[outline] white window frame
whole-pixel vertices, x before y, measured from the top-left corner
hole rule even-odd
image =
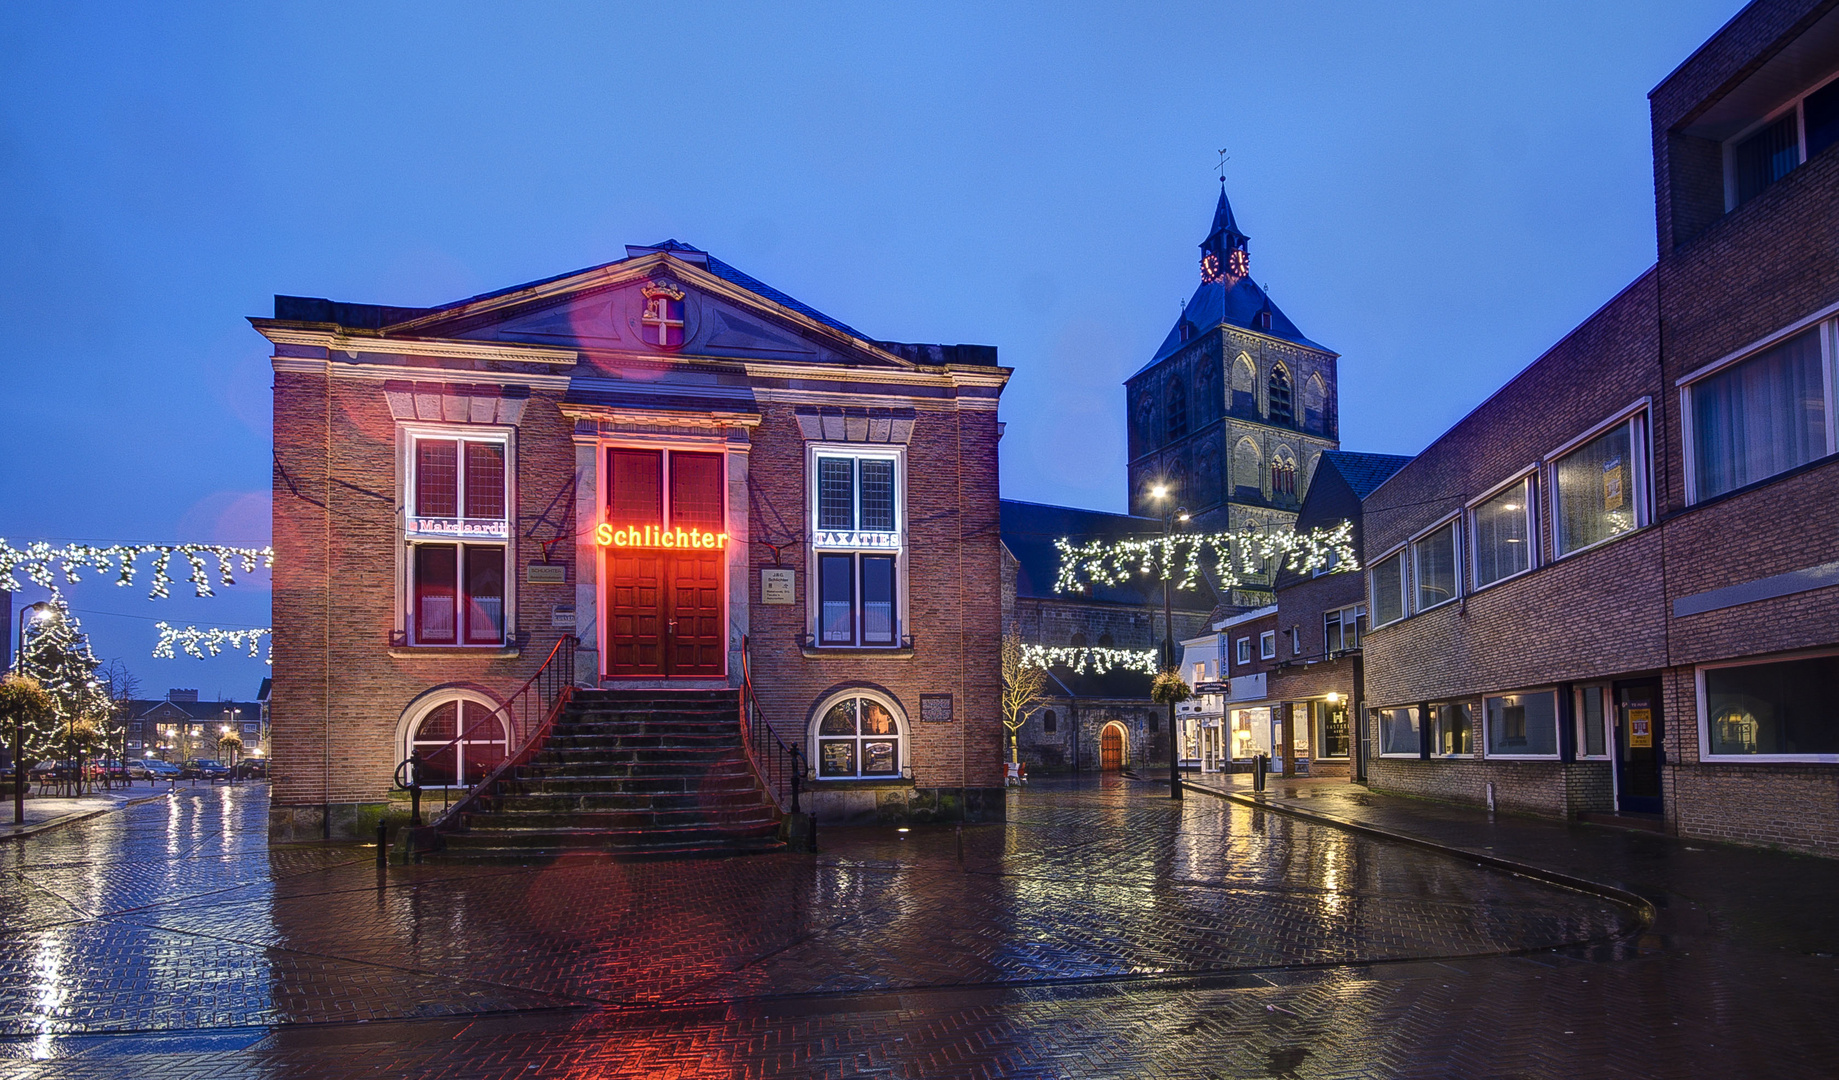
[[[1422,760],[1423,728],[1424,721],[1423,710],[1416,704],[1372,708],[1368,711],[1380,721],[1376,741],[1378,752],[1377,756],[1384,759],[1403,760]],[[1419,746],[1408,753],[1385,751],[1385,721],[1382,715],[1399,709],[1407,709],[1416,714],[1418,721],[1418,738]]]
[[[910,766],[911,727],[903,709],[886,693],[860,686],[851,686],[834,691],[820,700],[807,725],[806,750],[811,767],[811,779],[818,783],[896,783],[906,780]],[[887,709],[894,721],[897,732],[896,773],[883,775],[861,775],[859,753],[856,773],[852,776],[821,776],[818,767],[821,723],[830,709],[840,701],[854,698],[866,698],[877,702]],[[865,736],[847,736],[860,742]]]
[[[1259,633],[1259,660],[1271,660],[1276,658],[1277,649],[1276,640],[1277,633],[1274,629]]]
[[[1236,639],[1235,647],[1236,663],[1241,667],[1248,666],[1252,663],[1251,654],[1251,638],[1247,636]]]
[[[518,611],[516,520],[519,493],[517,482],[517,428],[508,426],[398,422],[396,426],[399,505],[397,511],[395,632],[407,648],[422,649],[505,650],[516,640]],[[416,442],[425,439],[502,443],[504,450],[506,537],[469,537],[460,536],[410,535],[410,519],[416,517],[417,477]],[[448,543],[459,547],[492,545],[504,548],[504,588],[501,637],[497,642],[466,642],[459,628],[464,615],[459,609],[464,594],[464,551],[457,552],[456,641],[421,643],[416,605],[415,546],[426,543]],[[459,456],[460,483],[455,511],[464,511],[464,450]]]
[[[1839,753],[1825,754],[1762,754],[1748,755],[1714,754],[1710,752],[1708,703],[1705,674],[1711,670],[1795,661],[1839,655],[1839,650],[1828,647],[1697,665],[1694,670],[1695,704],[1699,743],[1700,762],[1724,764],[1759,763],[1802,763],[1839,764]]]
[[[1579,435],[1546,454],[1543,460],[1545,482],[1543,486],[1553,563],[1574,556],[1639,533],[1651,525],[1653,518],[1652,486],[1653,434],[1651,398],[1643,396]],[[1633,425],[1630,438],[1631,454],[1637,459],[1631,464],[1630,495],[1635,507],[1636,525],[1634,529],[1567,551],[1561,550],[1559,532],[1560,524],[1557,468],[1559,460],[1624,424]]]
[[[1408,542],[1397,546],[1371,562],[1367,570],[1369,593],[1367,609],[1369,613],[1369,632],[1404,621],[1412,613],[1410,604],[1412,585],[1409,563]],[[1400,613],[1399,618],[1382,623],[1374,622],[1378,610],[1377,573],[1379,567],[1395,557],[1400,557]]]
[[[1462,512],[1463,530],[1467,535],[1470,573],[1466,586],[1470,595],[1521,578],[1541,566],[1540,519],[1539,464],[1526,467],[1465,505]],[[1482,585],[1475,578],[1480,562],[1478,552],[1479,532],[1475,524],[1475,510],[1517,484],[1528,484],[1523,506],[1527,519],[1526,537],[1528,546],[1527,567]]]
[[[1323,632],[1325,652],[1342,653],[1360,648],[1360,637],[1362,632],[1358,621],[1366,616],[1366,604],[1355,604],[1323,612]],[[1330,650],[1327,646],[1327,621],[1330,616],[1338,618],[1341,631],[1341,644],[1339,648]],[[1348,644],[1349,628],[1353,628],[1353,644]]]
[[[1695,436],[1691,395],[1693,387],[1710,376],[1755,357],[1770,348],[1821,323],[1822,375],[1825,411],[1826,457],[1839,453],[1839,376],[1839,321],[1839,302],[1818,311],[1676,379],[1682,440],[1681,453],[1685,505],[1700,503],[1697,492]],[[1745,487],[1766,483],[1784,474],[1778,473]],[[1727,497],[1731,491],[1709,497],[1715,499]]]
[[[1485,702],[1470,698],[1455,698],[1427,703],[1426,711],[1428,715],[1425,721],[1429,728],[1430,756],[1431,760],[1467,760],[1472,759],[1479,744],[1478,733],[1480,714],[1485,707]],[[1436,717],[1436,711],[1439,706],[1457,706],[1466,704],[1472,708],[1471,720],[1468,732],[1471,748],[1467,753],[1446,753],[1440,750],[1441,727]]]
[[[1761,119],[1745,127],[1724,141],[1721,147],[1724,188],[1724,213],[1731,213],[1738,207],[1735,153],[1738,145],[1760,130],[1778,121],[1791,110],[1796,114],[1797,168],[1807,163],[1807,136],[1803,102],[1839,77],[1839,72],[1834,72],[1814,83],[1784,104],[1771,110]]]
[[[1458,511],[1440,520],[1428,528],[1411,537],[1409,541],[1410,555],[1407,561],[1410,566],[1411,587],[1405,590],[1410,602],[1407,613],[1420,613],[1436,609],[1457,601],[1465,595],[1462,512]],[[1447,599],[1428,606],[1418,606],[1422,576],[1419,560],[1420,545],[1425,539],[1447,527],[1453,527],[1452,542],[1452,554],[1454,578],[1452,595]]]
[[[1616,707],[1613,684],[1609,682],[1590,682],[1573,687],[1573,709],[1576,744],[1576,759],[1582,761],[1602,761],[1609,762],[1614,760],[1614,734]],[[1600,694],[1602,705],[1599,721],[1603,728],[1603,742],[1604,750],[1602,754],[1587,753],[1586,724],[1584,705],[1585,695],[1593,691]]]
[[[1290,630],[1290,645],[1293,658],[1302,655],[1302,650],[1300,638],[1300,625],[1293,625]]]
[[[1493,760],[1557,761],[1561,759],[1563,749],[1558,689],[1555,685],[1500,691],[1482,695],[1480,701],[1481,738],[1478,744],[1483,758]],[[1508,696],[1525,697],[1540,694],[1550,695],[1553,703],[1553,720],[1554,752],[1550,754],[1518,754],[1494,753],[1490,748],[1492,744],[1491,722],[1487,705],[1489,700]]]
[[[811,647],[824,650],[873,652],[904,648],[910,635],[909,574],[910,552],[905,488],[908,476],[906,447],[894,444],[811,442],[806,443],[806,549],[810,579],[806,591],[806,623]],[[851,530],[855,539],[888,537],[873,544],[821,543],[819,534],[834,535],[834,530],[819,530],[819,458],[892,461],[894,468],[894,530],[890,533]],[[856,644],[824,643],[822,637],[820,555],[854,555],[855,559],[852,619],[859,623],[861,615],[861,555],[892,555],[895,563],[893,643],[862,644],[859,624],[853,633]],[[852,472],[852,520],[859,526],[861,519],[860,467]]]

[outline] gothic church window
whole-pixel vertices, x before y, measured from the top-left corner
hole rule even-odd
[[[1276,364],[1269,375],[1268,396],[1269,401],[1268,416],[1271,423],[1285,425],[1293,424],[1294,416],[1291,381],[1288,372],[1282,364]]]
[[[1259,499],[1262,495],[1261,473],[1262,456],[1255,442],[1248,437],[1240,441],[1234,449],[1232,463],[1232,478],[1236,498]]]
[[[1304,425],[1306,430],[1319,434],[1328,433],[1326,404],[1327,398],[1325,384],[1319,374],[1312,374],[1303,389]]]
[[[1087,645],[1087,640],[1083,631],[1076,631],[1071,635],[1070,646],[1074,648],[1085,648]]]
[[[1187,392],[1184,384],[1178,376],[1170,382],[1168,391],[1167,436],[1171,441],[1185,436],[1188,431],[1188,411]]]
[[[1273,457],[1271,464],[1271,490],[1273,495],[1296,496],[1296,461],[1286,448],[1280,447]]]
[[[1242,353],[1233,361],[1230,379],[1231,400],[1230,407],[1233,412],[1242,415],[1255,415],[1256,409],[1255,395],[1256,377],[1255,368],[1248,356]]]

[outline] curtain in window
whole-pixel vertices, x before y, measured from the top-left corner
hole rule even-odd
[[[1691,386],[1696,496],[1702,500],[1766,478],[1824,455],[1827,451],[1819,333],[1818,327]]]
[[[894,559],[890,557],[865,555],[861,557],[862,569],[862,636],[864,644],[893,644],[895,631],[894,610]]]
[[[1546,693],[1508,695],[1486,699],[1488,754],[1493,755],[1521,755],[1552,756],[1557,754],[1556,699],[1553,693]]]
[[[1562,555],[1637,528],[1633,426],[1624,423],[1557,461],[1554,467],[1555,495],[1557,507],[1557,551]]]
[[[1419,714],[1415,707],[1379,710],[1381,734],[1381,754],[1408,755],[1417,756],[1420,752],[1419,733]]]
[[[854,557],[850,555],[824,555],[819,558],[820,575],[819,618],[821,644],[853,644],[853,569]]]
[[[1420,540],[1415,546],[1417,565],[1417,606],[1420,610],[1432,607],[1454,598],[1456,594],[1455,527],[1453,522]]]
[[[1798,117],[1792,109],[1781,118],[1738,144],[1733,154],[1737,185],[1737,203],[1743,204],[1799,165]]]
[[[426,643],[453,643],[456,639],[456,603],[458,570],[457,549],[454,545],[423,544],[415,546],[417,640]]]
[[[1373,608],[1376,623],[1385,624],[1403,617],[1403,551],[1376,565],[1372,574]]]
[[[1510,488],[1479,506],[1473,511],[1472,520],[1475,533],[1475,580],[1478,587],[1526,570],[1530,565],[1530,519],[1528,482],[1523,482]]]
[[[468,546],[466,550],[467,639],[469,643],[497,643],[503,640],[505,550],[499,546]]]

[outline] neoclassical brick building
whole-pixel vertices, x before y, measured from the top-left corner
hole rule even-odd
[[[1364,645],[1374,785],[1555,814],[1615,812],[1686,834],[1839,854],[1839,398],[1839,150],[1839,5],[1829,0],[1760,0],[1742,11],[1650,94],[1659,250],[1657,264],[1376,490],[1363,504],[1370,626]]]
[[[809,754],[818,816],[860,821],[921,804],[972,817],[1002,814],[997,641],[1001,626],[996,409],[1007,375],[993,347],[877,341],[696,249],[670,240],[600,266],[424,310],[278,296],[273,317],[251,320],[274,347],[275,543],[272,836],[283,839],[352,834],[389,797],[394,769],[413,749],[488,713],[534,671],[562,635],[577,635],[576,678],[582,686],[654,689],[735,687],[745,644],[765,721]],[[460,748],[487,763],[528,734],[506,729],[493,744]]]

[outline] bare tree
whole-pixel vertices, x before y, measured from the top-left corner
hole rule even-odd
[[[1001,651],[1002,690],[1000,700],[1003,723],[1008,730],[1013,763],[1019,761],[1018,732],[1036,706],[1044,700],[1048,673],[1040,666],[1026,660],[1019,626],[1013,624],[1002,642]]]

